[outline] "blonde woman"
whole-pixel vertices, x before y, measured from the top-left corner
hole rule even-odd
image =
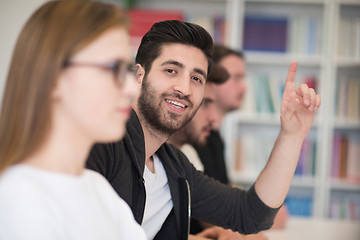
[[[131,62],[126,22],[117,9],[110,5],[80,0],[47,2],[34,13],[23,28],[15,47],[7,79],[1,111],[0,122],[0,239],[145,239],[145,233],[135,221],[129,207],[115,192],[105,179],[95,172],[83,168],[90,149],[95,142],[108,142],[118,140],[124,136],[126,122],[130,115],[130,100],[138,95],[138,89],[134,81],[134,68]]]

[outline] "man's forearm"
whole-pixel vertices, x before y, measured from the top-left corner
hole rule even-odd
[[[303,141],[311,127],[315,114],[321,103],[321,97],[315,93],[315,89],[309,88],[306,84],[302,84],[295,90],[295,78],[297,67],[297,62],[293,61],[290,66],[285,84],[281,106],[281,113],[280,117],[281,123],[281,131],[272,152],[268,162],[266,166],[258,178],[255,184],[255,190],[262,201],[270,207],[277,208],[282,204],[286,196],[297,165]]]

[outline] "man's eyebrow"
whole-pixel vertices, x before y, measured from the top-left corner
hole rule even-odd
[[[166,65],[173,65],[178,66],[182,68],[185,66],[181,63],[175,60],[168,60],[164,62],[161,64],[161,66]]]
[[[204,97],[201,103],[201,105],[211,103],[215,102],[214,101],[214,99],[210,98]]]
[[[201,75],[203,75],[206,80],[207,78],[207,77],[206,73],[202,70],[198,68],[196,68],[193,70]]]
[[[164,62],[160,65],[162,66],[167,65],[173,65],[181,67],[179,68],[184,68],[184,64],[182,64],[182,63],[175,60],[168,60]],[[205,80],[207,77],[206,73],[202,70],[198,68],[195,68],[194,71],[199,74],[203,76],[204,76]]]

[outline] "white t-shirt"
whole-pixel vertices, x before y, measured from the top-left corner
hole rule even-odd
[[[77,176],[47,171],[27,165],[16,165],[7,169],[0,177],[0,239],[23,240],[48,240],[59,239],[63,240],[80,239],[92,240],[107,239],[146,239],[145,233],[135,221],[131,211],[127,204],[119,197],[103,176],[91,170],[85,170],[81,176]]]
[[[158,156],[157,155],[153,155],[155,173],[153,173],[145,166],[144,172],[144,176],[146,193],[146,200],[143,220],[142,222],[142,226],[146,233],[148,239],[153,239],[158,232],[161,228],[167,217],[173,208],[173,204],[169,187],[168,182],[167,176],[164,168]]]
[[[194,166],[197,170],[202,172],[204,171],[204,167],[201,161],[197,152],[193,146],[189,144],[185,144],[181,147],[181,151],[185,154],[188,159]]]

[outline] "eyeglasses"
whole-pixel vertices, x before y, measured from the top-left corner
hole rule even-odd
[[[64,68],[73,67],[94,67],[106,70],[111,71],[114,77],[114,80],[122,86],[125,82],[127,75],[128,74],[132,74],[130,75],[135,76],[137,69],[136,65],[125,61],[119,60],[117,60],[112,62],[106,63],[100,63],[80,62],[76,62],[66,61],[64,65]]]

